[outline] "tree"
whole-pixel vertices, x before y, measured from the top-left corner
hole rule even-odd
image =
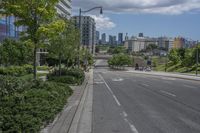
[[[178,63],[179,61],[180,63],[180,58],[178,53],[176,49],[172,49],[170,52],[168,58],[169,56],[169,59],[174,65]]]
[[[158,49],[158,46],[155,44],[149,44],[146,49],[147,51],[151,51],[155,49]]]
[[[53,36],[51,40],[50,38],[50,45],[48,49],[50,54],[50,57],[52,57],[59,60],[59,76],[61,76],[61,65],[63,60],[66,60],[67,67],[70,59],[73,60],[76,55],[77,51],[77,45],[79,41],[79,32],[77,31],[76,30],[72,22],[65,20],[65,25],[66,25],[62,31],[58,32],[58,34]]]
[[[41,41],[41,30],[46,24],[50,24],[52,21],[52,17],[53,19],[56,14],[56,11],[55,6],[58,2],[60,0],[2,0],[2,4],[1,5],[3,8],[2,13],[8,15],[13,15],[18,18],[15,23],[16,26],[25,26],[26,28],[26,30],[23,35],[24,39],[29,40],[31,41],[34,47],[33,53],[34,59],[33,63],[34,71],[34,79],[36,79],[37,70],[36,69],[37,64],[36,63],[36,58],[37,50],[40,46],[40,44],[46,39],[42,39]]]
[[[32,53],[31,55],[32,50],[31,45],[27,43],[23,42],[10,39],[5,39],[2,44],[1,46],[0,44],[0,59],[1,64],[6,65],[4,66],[15,65],[22,65],[30,63],[31,57],[32,59]]]
[[[131,65],[132,64],[132,60],[130,56],[123,54],[119,54],[115,55],[110,59],[108,61],[109,66],[112,67],[116,68],[123,67],[127,65]]]

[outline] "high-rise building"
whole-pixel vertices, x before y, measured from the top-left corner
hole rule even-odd
[[[109,45],[112,45],[113,43],[113,36],[111,35],[109,35]]]
[[[98,31],[96,31],[96,43],[97,45],[100,44],[100,32]]]
[[[88,48],[89,51],[94,54],[95,53],[96,37],[96,25],[95,21],[92,17],[88,16],[82,16],[81,19],[81,43],[83,46],[84,47]],[[78,25],[79,27],[79,16],[75,16],[73,17],[74,21],[76,27],[79,28]]]
[[[10,38],[17,39],[19,36],[19,32],[22,31],[22,27],[16,27],[14,24],[15,20],[16,22],[16,17],[12,16],[1,16],[0,21],[0,41],[3,41],[4,39],[9,37]]]
[[[129,39],[128,34],[129,33],[126,33],[125,40],[125,41]]]
[[[117,37],[115,36],[113,36],[113,45],[117,45]]]
[[[173,48],[178,48],[176,49],[183,48],[185,44],[185,39],[181,37],[178,37],[174,39]]]
[[[118,44],[123,44],[123,33],[119,33],[118,36]]]
[[[144,37],[144,34],[143,33],[139,33],[138,37]]]
[[[101,39],[101,43],[105,45],[106,43],[107,45],[106,37],[106,33],[103,33]]]
[[[174,42],[173,38],[163,37],[159,37],[158,40],[158,47],[169,51],[173,46],[173,40]]]
[[[112,45],[117,45],[117,37],[115,36],[109,35],[109,44]]]
[[[56,6],[57,11],[59,15],[64,16],[62,17],[70,18],[71,14],[71,10],[72,6],[71,4],[71,0],[60,0],[58,4]]]

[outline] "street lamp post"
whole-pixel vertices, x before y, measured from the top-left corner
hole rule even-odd
[[[103,9],[100,5],[99,7],[95,7],[88,10],[82,11],[81,7],[79,10],[79,23],[80,37],[80,45],[78,47],[78,68],[80,68],[80,47],[82,44],[82,19],[81,21],[82,17],[81,18],[82,14],[82,13],[86,13],[96,9],[100,9],[100,14],[103,14]]]
[[[196,76],[198,76],[198,71],[199,59],[199,55],[198,44],[199,42],[197,40],[197,46],[196,59]]]

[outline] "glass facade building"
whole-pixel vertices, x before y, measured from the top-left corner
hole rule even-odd
[[[22,29],[23,28],[16,27],[14,24],[14,23],[16,19],[14,16],[1,16],[0,19],[0,41],[5,40],[3,39],[10,37],[8,38],[12,38],[17,39],[19,37],[19,33]]]

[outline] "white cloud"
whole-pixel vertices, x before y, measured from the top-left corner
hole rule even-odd
[[[177,14],[181,14],[185,12],[194,11],[194,10],[197,11],[200,9],[200,0],[73,0],[73,5],[76,7],[88,8],[96,6],[103,6],[106,11],[109,11],[115,13],[121,13],[125,12],[134,13],[147,13],[166,14],[170,14],[172,15]]]
[[[98,16],[94,15],[90,15],[91,17],[95,19],[97,30],[108,30],[113,28],[117,26],[116,25],[114,22],[112,22],[110,18],[102,15]]]

